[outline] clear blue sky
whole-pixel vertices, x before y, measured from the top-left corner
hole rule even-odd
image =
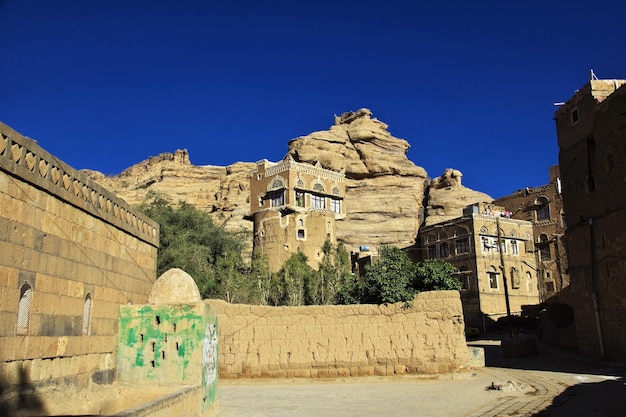
[[[237,161],[278,160],[286,154],[289,139],[330,128],[335,114],[366,107],[389,126],[390,133],[410,142],[409,159],[435,177],[449,167],[463,171],[465,186],[499,197],[524,187],[546,184],[548,167],[558,162],[553,102],[565,101],[587,82],[592,67],[599,78],[626,78],[625,16],[626,1],[447,1],[427,2],[404,0],[362,1],[266,1],[0,0],[0,120],[23,134],[37,140],[42,147],[77,169],[88,168],[112,175],[155,154],[186,148],[194,165],[228,165]]]

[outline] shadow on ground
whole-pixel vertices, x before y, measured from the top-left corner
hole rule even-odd
[[[485,366],[490,367],[529,370],[561,372],[577,374],[585,374],[606,376],[621,377],[626,374],[626,365],[591,361],[578,357],[575,352],[565,351],[537,342],[537,353],[526,356],[516,357],[507,357],[503,355],[500,343],[504,338],[509,338],[509,334],[497,334],[484,337],[478,340],[468,340],[468,346],[483,347],[485,354]],[[520,338],[529,338],[533,335],[521,335]]]
[[[623,401],[626,396],[626,388],[624,378],[619,378],[613,379],[609,379],[599,382],[583,383],[569,387],[564,391],[553,399],[552,404],[542,411],[534,415],[534,417],[541,417],[545,416],[558,417],[588,417],[592,416],[613,417],[623,417],[625,414]]]

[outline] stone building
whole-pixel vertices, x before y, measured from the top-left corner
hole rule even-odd
[[[33,389],[49,388],[63,392],[75,392],[112,383],[116,374],[115,365],[120,304],[144,304],[156,279],[156,261],[159,233],[158,224],[132,208],[128,204],[44,150],[38,144],[0,123],[0,265],[0,389],[3,393],[1,405],[6,405],[27,386]]]
[[[254,225],[254,248],[268,256],[270,270],[276,273],[291,255],[300,251],[306,255],[312,267],[317,267],[322,258],[322,248],[326,240],[336,245],[336,233],[335,220],[345,218],[344,198],[345,194],[344,174],[323,168],[319,163],[315,165],[295,162],[291,155],[287,155],[283,161],[272,163],[266,160],[258,161],[256,170],[250,173],[250,216]]]
[[[563,202],[561,194],[561,184],[559,166],[555,165],[549,168],[549,184],[537,187],[527,187],[507,196],[496,199],[493,203],[503,207],[511,213],[511,218],[529,221],[534,224],[534,247],[538,269],[539,289],[541,301],[560,301],[558,294],[569,285],[567,254],[563,238],[566,227],[564,219]]]
[[[530,221],[512,219],[503,207],[482,203],[478,203],[465,208],[461,217],[430,225],[424,226],[420,229],[416,247],[408,251],[414,261],[437,258],[445,260],[456,267],[458,276],[462,283],[461,296],[465,320],[467,324],[486,330],[491,323],[507,314],[507,290],[511,313],[519,314],[525,305],[536,305],[539,301],[539,296],[536,275],[535,255],[532,251],[533,225]]]
[[[574,310],[578,347],[581,354],[591,357],[606,357],[613,360],[626,360],[626,326],[623,319],[626,315],[626,217],[626,102],[626,80],[598,80],[593,75],[591,80],[556,111],[555,117],[558,139],[563,201],[567,226],[565,237],[569,261],[570,289]]]

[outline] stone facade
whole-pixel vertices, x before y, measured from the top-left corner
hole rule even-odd
[[[447,373],[460,370],[470,359],[465,339],[461,302],[457,291],[422,292],[416,296],[410,308],[404,308],[402,303],[386,305],[314,306],[280,307],[235,305],[219,300],[206,300],[219,313],[219,373],[221,378],[278,378],[282,377],[315,378],[356,376]]]
[[[0,329],[0,384],[9,387],[25,383],[39,386],[65,388],[78,390],[114,382],[119,304],[145,303],[156,277],[156,260],[159,232],[158,224],[133,209],[126,203],[44,150],[34,141],[24,137],[4,124],[0,124],[0,254]],[[4,393],[10,396],[10,389]]]
[[[417,245],[407,251],[414,261],[437,258],[445,260],[455,266],[462,284],[461,296],[465,321],[470,325],[485,329],[489,323],[506,315],[505,278],[507,287],[511,313],[519,313],[524,305],[538,305],[539,297],[536,274],[537,270],[532,242],[533,226],[530,222],[508,218],[509,214],[501,207],[488,204],[477,204],[466,207],[462,217],[420,228]]]
[[[534,224],[534,241],[537,260],[540,296],[542,301],[560,302],[559,295],[569,284],[567,254],[563,238],[566,227],[564,218],[563,201],[561,194],[561,185],[559,165],[549,167],[549,184],[537,187],[527,187],[507,196],[495,200],[494,204],[502,206],[511,213],[512,218],[529,221]]]
[[[570,287],[574,310],[579,352],[590,357],[603,357],[622,361],[626,359],[626,328],[623,318],[626,314],[626,304],[624,300],[626,293],[626,149],[626,86],[626,80],[601,80],[593,79],[556,111],[555,116],[559,148],[559,163],[561,171],[563,201],[567,226],[565,237],[569,261]]]
[[[287,155],[284,160],[278,163],[272,163],[264,160],[257,163],[257,169],[250,173],[250,216],[254,224],[254,248],[268,256],[270,270],[276,272],[291,255],[300,251],[308,257],[309,263],[313,268],[317,267],[322,258],[322,247],[327,239],[333,244],[337,243],[335,221],[345,217],[344,197],[345,193],[344,174],[322,168],[319,164],[313,165],[295,162],[291,156]]]

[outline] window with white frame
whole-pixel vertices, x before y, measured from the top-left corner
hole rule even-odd
[[[278,190],[280,191],[275,191],[267,194],[271,204],[271,207],[276,207],[283,206],[285,202],[284,195],[284,190]]]
[[[332,212],[337,213],[341,213],[341,200],[333,198],[330,199],[331,210]]]
[[[325,209],[325,199],[323,196],[312,194],[311,196],[311,200],[312,208],[315,209]]]

